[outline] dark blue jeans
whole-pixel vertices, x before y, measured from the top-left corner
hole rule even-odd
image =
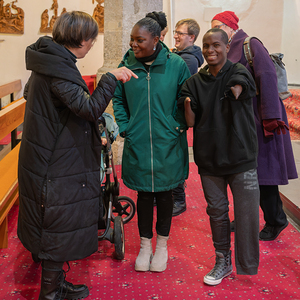
[[[145,237],[150,239],[153,237],[153,233],[152,229],[153,225],[153,209],[154,196],[156,199],[157,214],[156,231],[158,235],[165,236],[169,236],[171,226],[173,207],[172,190],[168,191],[160,192],[138,192],[137,204],[138,224],[139,231],[140,237]]]
[[[207,203],[207,214],[209,215],[213,242],[216,251],[226,254],[230,251],[231,241],[230,222],[228,214],[229,208],[229,204],[227,192],[228,184],[233,195],[235,227],[235,258],[237,274],[250,275],[256,275],[259,263],[259,189],[256,170],[254,169],[245,172],[224,176],[211,176],[201,175],[201,179],[204,192]]]

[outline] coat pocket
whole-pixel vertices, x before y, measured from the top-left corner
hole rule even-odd
[[[208,169],[232,166],[248,161],[248,152],[245,146],[242,141],[238,136],[234,128],[232,126],[228,133],[224,132],[223,130],[213,129],[205,131],[198,131],[196,134],[195,140],[194,142],[195,160],[198,166]]]

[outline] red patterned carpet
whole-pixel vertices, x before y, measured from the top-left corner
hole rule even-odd
[[[289,89],[292,94],[292,96],[284,100],[283,102],[285,106],[288,118],[290,130],[290,135],[292,140],[300,140],[300,90],[296,89]]]
[[[203,277],[213,266],[215,261],[208,218],[205,211],[206,203],[204,199],[196,166],[190,162],[190,175],[187,181],[187,211],[183,214],[173,218],[169,244],[169,258],[167,270],[163,273],[135,272],[134,267],[135,260],[139,250],[139,242],[136,215],[125,227],[126,244],[125,257],[124,261],[117,261],[112,258],[114,247],[109,241],[100,241],[98,252],[83,260],[70,262],[71,269],[67,274],[67,280],[76,283],[84,283],[88,285],[90,290],[90,295],[87,299],[181,299],[226,299],[230,300],[245,299],[283,300],[287,299],[300,300],[300,234],[290,223],[277,240],[270,242],[260,242],[260,264],[258,276],[247,276],[237,275],[235,271],[218,286],[208,286],[203,283]],[[33,262],[29,253],[22,245],[16,235],[18,207],[14,207],[9,216],[9,249],[0,249],[0,282],[0,299],[6,300],[23,299],[38,299],[41,267]],[[136,201],[136,193],[126,188],[121,181],[121,190],[119,194],[129,196]],[[117,166],[119,179],[121,167]],[[260,226],[264,223],[261,215]]]

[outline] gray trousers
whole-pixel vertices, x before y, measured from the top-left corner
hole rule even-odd
[[[207,214],[209,215],[213,242],[216,251],[226,254],[230,251],[231,241],[230,222],[228,213],[229,209],[229,204],[227,192],[227,187],[229,186],[233,194],[235,229],[235,259],[237,274],[248,275],[256,275],[259,263],[259,189],[256,168],[245,172],[223,176],[209,176],[200,174],[205,197],[207,202]]]

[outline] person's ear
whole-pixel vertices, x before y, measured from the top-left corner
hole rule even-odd
[[[230,49],[230,45],[229,42],[226,46],[226,53],[228,53]]]
[[[157,35],[154,39],[154,42],[155,48],[156,46],[159,41],[160,36],[159,38]]]
[[[194,43],[195,41],[195,35],[189,35],[190,37],[190,42]]]

